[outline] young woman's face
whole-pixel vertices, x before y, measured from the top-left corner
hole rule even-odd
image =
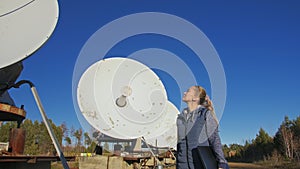
[[[186,102],[190,102],[195,101],[197,100],[195,88],[195,86],[190,87],[186,92],[185,91],[182,99],[182,101]]]

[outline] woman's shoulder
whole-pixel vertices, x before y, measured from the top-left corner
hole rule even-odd
[[[187,113],[188,109],[189,108],[184,108],[181,112],[181,113],[177,115],[177,118],[184,118],[186,113]]]
[[[199,114],[207,116],[206,115],[211,111],[209,109],[203,106],[200,106],[198,109]]]

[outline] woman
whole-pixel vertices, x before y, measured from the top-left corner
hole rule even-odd
[[[227,169],[229,168],[226,160],[225,160],[220,139],[218,132],[218,122],[214,113],[213,107],[211,102],[206,94],[205,89],[199,86],[192,86],[185,92],[182,100],[187,103],[187,108],[184,109],[177,119],[178,136],[177,151],[177,169],[199,169],[204,168],[202,163],[200,159],[200,155],[199,146],[210,146],[212,149],[219,169]]]

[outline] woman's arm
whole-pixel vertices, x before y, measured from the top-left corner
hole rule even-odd
[[[209,143],[212,148],[215,155],[218,163],[218,167],[221,168],[225,169],[229,168],[222,149],[221,139],[220,139],[218,131],[218,122],[216,118],[209,110],[206,115],[206,122],[207,130],[206,130],[208,138]]]

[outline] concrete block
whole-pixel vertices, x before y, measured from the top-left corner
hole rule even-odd
[[[123,157],[115,156],[111,157],[109,157],[108,168],[109,169],[123,169],[125,166],[125,164],[123,160]]]
[[[108,156],[104,156],[96,155],[98,156],[88,157],[80,157],[79,160],[79,169],[107,169],[108,160]]]

